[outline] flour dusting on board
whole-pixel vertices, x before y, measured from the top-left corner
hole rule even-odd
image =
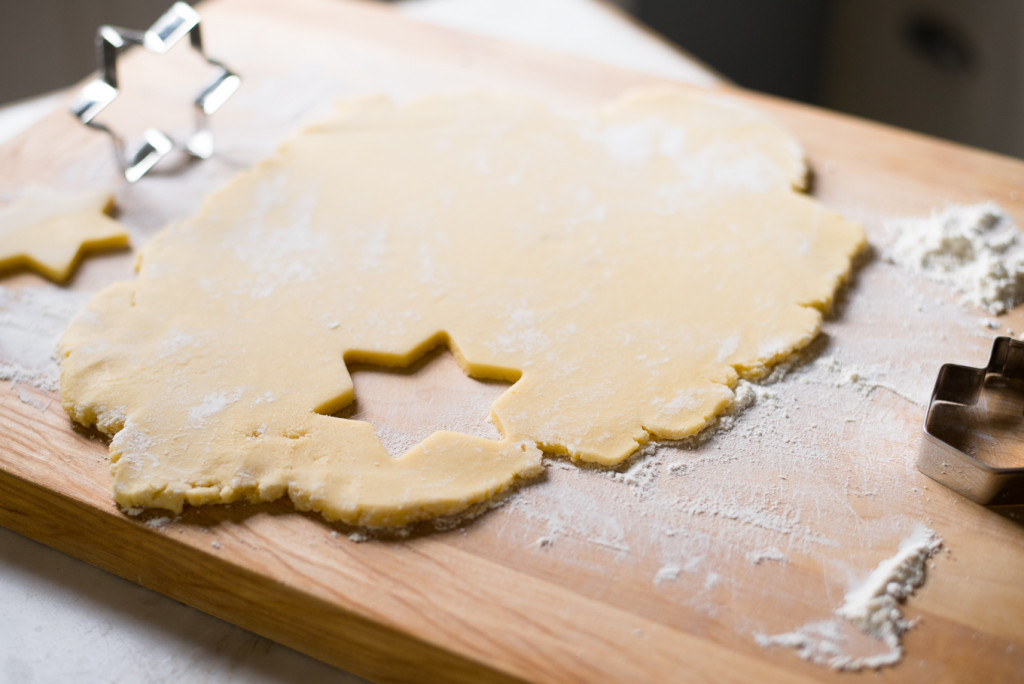
[[[92,294],[46,286],[15,289],[0,286],[0,380],[11,381],[13,390],[18,391],[18,385],[23,384],[45,391],[57,391],[59,383],[59,368],[53,356],[57,339],[72,318],[84,305]],[[29,404],[27,393],[19,396]]]
[[[756,640],[763,648],[780,647],[796,649],[803,659],[838,670],[876,669],[898,663],[903,657],[901,638],[913,625],[901,612],[900,605],[925,582],[927,561],[941,548],[942,542],[931,529],[920,526],[902,543],[895,555],[881,562],[865,580],[846,594],[844,603],[834,614],[854,626],[864,634],[885,645],[886,652],[864,655],[850,655],[845,648],[848,638],[844,633],[842,623],[835,619],[811,623],[792,632],[774,635],[757,635]]]
[[[905,218],[888,221],[885,225],[895,240],[886,253],[887,259],[958,291],[967,302],[996,314],[1002,314],[1024,300],[1024,241],[1012,218],[996,204],[990,202],[975,205],[951,206],[926,218]]]
[[[520,553],[544,553],[548,562],[568,568],[588,567],[613,578],[638,578],[663,597],[665,610],[686,606],[748,638],[770,645],[792,647],[810,661],[843,669],[879,667],[897,662],[903,653],[898,639],[911,625],[899,612],[900,603],[923,583],[925,562],[939,542],[927,530],[910,535],[901,552],[884,562],[848,595],[839,613],[782,635],[764,636],[805,622],[804,615],[787,624],[770,624],[784,613],[780,603],[791,599],[799,568],[823,566],[822,594],[833,577],[866,576],[872,565],[855,566],[846,555],[847,549],[891,549],[926,513],[923,494],[912,485],[912,458],[900,459],[892,444],[907,443],[907,434],[891,416],[890,393],[919,403],[928,399],[923,387],[933,380],[910,365],[905,378],[863,325],[856,336],[831,330],[825,325],[833,340],[782,366],[759,383],[739,382],[732,409],[691,440],[651,444],[621,468],[580,470],[560,459],[548,460],[548,481],[483,506],[505,509],[479,523],[504,525],[509,537],[519,533],[523,517],[529,534],[517,547]],[[51,355],[52,343],[87,296],[52,288],[27,288],[20,291],[0,289],[0,345],[10,344],[12,331],[32,330],[32,343],[0,348],[0,376],[55,390],[58,376]],[[982,335],[978,315],[947,302],[928,302],[905,288],[897,288],[889,299],[864,301],[864,316],[875,317],[883,306],[889,319],[913,298],[918,314],[907,321],[909,338],[922,339],[915,331],[939,329]],[[462,412],[441,414],[435,425],[458,432],[499,438],[486,416],[494,397],[467,396]],[[424,437],[402,428],[402,421],[371,420],[390,454],[399,456]],[[233,393],[214,394],[193,408],[196,420],[206,420],[234,400]],[[858,276],[862,281],[881,275],[911,282],[911,272],[879,262]],[[865,508],[898,500],[900,514],[884,518],[862,514]],[[851,632],[876,646],[886,644],[885,653],[863,655],[851,646]],[[824,615],[839,602],[826,596],[800,594]],[[189,337],[175,331],[160,351],[170,353],[191,342]],[[520,334],[532,327],[528,310],[512,310]],[[355,530],[341,538],[356,544],[376,538],[372,531]],[[850,325],[858,318],[859,297],[841,317]],[[837,469],[832,459],[841,449],[857,455]],[[439,519],[429,524],[440,530],[459,528],[459,523]],[[327,317],[323,327],[336,330],[340,319]],[[129,458],[143,445],[124,445]],[[897,454],[896,459],[882,464],[879,454]],[[856,427],[868,423],[874,427],[868,436]],[[824,407],[810,421],[808,407]],[[156,518],[151,525],[158,528],[167,521]],[[726,339],[723,355],[735,341]],[[37,366],[48,372],[24,371]]]
[[[612,577],[643,572],[667,605],[680,605],[731,625],[740,633],[761,641],[781,626],[772,620],[796,609],[788,606],[797,574],[792,569],[821,565],[825,569],[818,602],[827,611],[835,591],[828,577],[865,576],[871,569],[850,561],[849,548],[885,549],[920,525],[926,510],[920,503],[929,495],[913,485],[914,465],[907,425],[893,418],[893,408],[923,393],[897,375],[878,374],[882,363],[877,342],[869,338],[817,345],[780,366],[760,382],[739,381],[732,408],[692,439],[647,444],[636,457],[614,470],[580,469],[560,459],[547,460],[548,482],[524,489],[502,502],[502,528],[519,543],[522,553],[544,553],[565,563],[565,572],[581,566]],[[892,607],[889,596],[909,595],[925,577],[909,572],[899,592],[892,582],[881,583],[884,595],[873,590],[851,592],[846,611],[870,603],[869,620],[890,616],[863,634],[850,619],[830,618],[778,637],[772,642],[821,656],[815,662],[848,668],[893,665],[903,654],[887,646],[884,654],[872,653],[893,634],[900,635],[909,625]],[[927,327],[935,315],[966,331],[978,332],[974,315],[953,305],[936,302],[920,322]],[[865,278],[910,277],[878,261]],[[867,305],[844,311],[845,317],[876,316],[879,308]],[[867,512],[894,506],[902,513],[878,517]],[[912,288],[900,288],[894,297],[913,298]],[[878,587],[880,570],[861,586]],[[810,600],[805,581],[799,580],[802,602]],[[852,454],[842,467],[836,467],[839,452]]]

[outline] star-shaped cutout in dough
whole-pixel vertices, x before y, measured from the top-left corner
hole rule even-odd
[[[490,408],[496,399],[510,387],[510,382],[481,380],[467,376],[447,347],[441,346],[429,352],[411,366],[396,368],[366,364],[352,364],[348,366],[353,382],[356,400],[334,415],[372,424],[379,439],[392,458],[398,458],[437,431],[445,430],[500,441],[501,435],[490,417]]]
[[[84,252],[120,248],[128,245],[129,235],[123,226],[109,216],[114,206],[113,197],[106,191],[67,194],[44,188],[29,188],[14,204],[0,210],[0,273],[21,267],[27,267],[56,282],[63,282],[69,278]]]

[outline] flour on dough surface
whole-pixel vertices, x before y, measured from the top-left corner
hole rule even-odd
[[[181,509],[183,505],[290,497],[298,508],[319,511],[328,519],[368,525],[395,525],[461,510],[539,472],[541,451],[604,465],[619,464],[649,439],[693,436],[732,403],[739,378],[755,377],[811,341],[864,239],[862,229],[795,191],[805,175],[801,151],[790,135],[747,110],[710,96],[661,91],[632,96],[593,116],[567,116],[528,100],[477,95],[428,99],[398,108],[383,97],[347,103],[336,117],[297,136],[277,154],[211,197],[198,216],[164,230],[144,248],[138,279],[100,292],[62,340],[62,393],[65,407],[75,419],[110,432],[115,497],[121,505]],[[438,431],[396,459],[391,457],[367,423],[332,416],[354,398],[346,360],[403,367],[437,344],[447,344],[468,374],[515,383],[491,407],[501,440]]]

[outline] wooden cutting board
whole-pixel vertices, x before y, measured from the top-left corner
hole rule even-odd
[[[406,535],[369,538],[280,504],[191,509],[169,522],[156,513],[126,518],[112,502],[104,441],[70,424],[56,397],[28,386],[0,387],[0,524],[122,576],[353,672],[379,680],[482,681],[790,681],[850,678],[780,649],[763,649],[754,637],[791,631],[831,617],[846,591],[894,551],[919,523],[942,536],[945,550],[931,563],[928,582],[904,609],[920,623],[905,636],[906,659],[877,677],[902,681],[1009,681],[1024,671],[1024,534],[1019,510],[993,511],[968,502],[918,473],[914,465],[925,401],[941,362],[984,363],[994,331],[985,326],[986,314],[957,304],[955,297],[869,254],[803,364],[768,390],[726,430],[697,445],[662,448],[610,472],[551,461],[545,478],[513,493],[475,519],[421,525]],[[304,123],[324,113],[336,97],[383,91],[403,99],[424,93],[501,88],[576,109],[595,106],[658,79],[407,22],[386,8],[338,0],[215,0],[202,6],[207,49],[246,76],[245,86],[214,120],[221,154],[205,163],[166,170],[129,187],[118,180],[106,139],[58,112],[0,149],[0,197],[33,183],[62,188],[116,187],[123,218],[139,244],[158,227],[191,214],[206,193],[269,152]],[[766,112],[795,133],[807,150],[819,201],[865,223],[872,244],[885,244],[884,218],[924,214],[945,204],[995,200],[1024,224],[1024,163],[737,89],[718,91]],[[442,352],[402,374],[356,373],[358,412],[415,431],[424,417],[401,409],[414,396],[454,402],[495,391],[458,377]],[[124,111],[111,113],[118,124],[137,127],[176,109],[191,91],[168,63],[132,54],[123,61]],[[90,259],[69,287],[88,292],[131,274],[131,254]],[[28,273],[0,282],[13,291],[50,286]],[[1000,318],[1000,331],[1024,329],[1024,312]]]

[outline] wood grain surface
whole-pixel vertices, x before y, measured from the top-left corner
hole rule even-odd
[[[864,223],[876,252],[863,260],[820,337],[787,377],[759,393],[757,402],[708,440],[657,449],[611,472],[549,460],[547,474],[478,516],[375,537],[296,512],[287,504],[190,509],[171,521],[158,511],[128,518],[112,503],[104,440],[71,424],[55,396],[24,384],[0,387],[0,524],[342,668],[380,681],[840,681],[854,676],[802,661],[792,650],[761,648],[754,637],[787,632],[831,617],[845,595],[921,523],[942,536],[945,550],[930,565],[928,582],[904,608],[919,624],[906,635],[904,662],[871,676],[884,681],[1013,681],[1024,669],[1024,532],[1019,511],[984,509],[927,480],[914,466],[925,402],[940,363],[984,364],[994,334],[1024,330],[1024,313],[1014,310],[990,330],[985,313],[966,307],[940,286],[915,279],[882,259],[886,217],[925,214],[946,204],[994,200],[1024,223],[1024,163],[793,103],[723,87],[717,93],[763,110],[793,132],[806,148],[819,200]],[[106,139],[58,112],[0,149],[0,199],[34,182],[65,189],[110,187],[137,246],[162,225],[190,215],[208,192],[259,159],[341,97],[384,91],[402,99],[434,92],[500,88],[578,110],[605,103],[630,88],[665,83],[646,76],[415,24],[384,8],[338,0],[214,0],[202,6],[207,48],[246,77],[242,91],[213,119],[220,153],[208,162],[175,166],[129,187],[119,180]],[[356,372],[358,404],[353,414],[420,431],[426,415],[401,409],[410,396],[434,397],[465,380],[444,402],[465,402],[465,393],[492,396],[495,387],[457,377],[442,351],[404,374]],[[173,63],[131,55],[122,62],[126,105],[110,119],[121,126],[187,122],[188,84],[180,82]],[[68,287],[87,292],[131,275],[131,253],[88,259]],[[26,272],[0,281],[12,292],[54,287]],[[881,646],[851,633],[849,652],[877,652]]]

